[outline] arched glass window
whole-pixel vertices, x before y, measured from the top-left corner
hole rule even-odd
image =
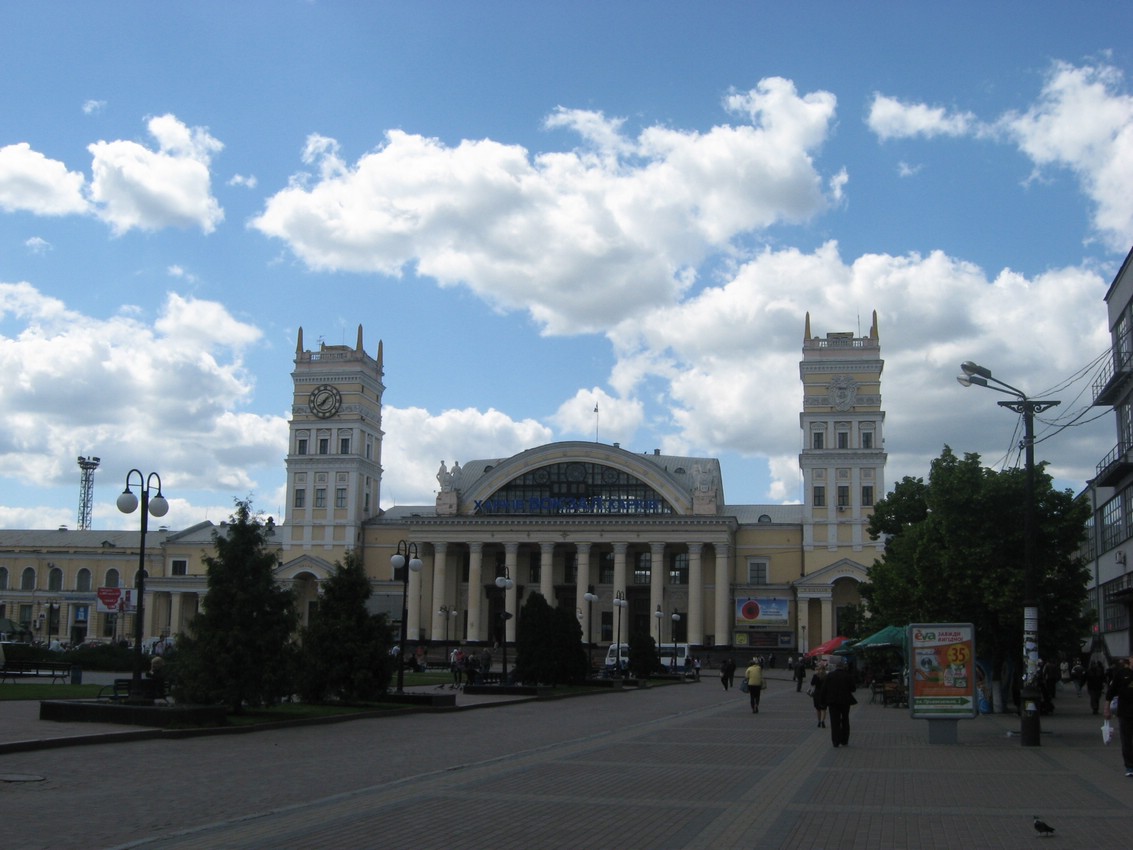
[[[77,576],[76,585],[76,591],[89,592],[91,589],[91,573],[89,569],[81,568]]]
[[[21,590],[36,590],[36,576],[35,569],[31,567],[28,567],[23,570],[21,578]]]
[[[48,591],[60,592],[63,588],[63,579],[64,575],[62,569],[55,567],[57,568],[52,568],[49,574],[48,587]]]
[[[105,587],[119,587],[119,573],[117,569],[111,568],[106,572]]]
[[[8,571],[6,567],[0,567],[0,590],[4,590],[8,589]]]
[[[555,463],[527,471],[501,487],[489,498],[475,503],[476,514],[554,515],[672,515],[674,509],[647,483],[624,471],[597,463],[575,461]]]

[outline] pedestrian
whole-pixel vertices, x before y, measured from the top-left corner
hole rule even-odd
[[[806,674],[806,670],[801,658],[798,661],[795,665],[793,674],[796,682],[796,692],[801,692],[803,682],[804,682]]]
[[[701,665],[701,661],[699,656],[694,658],[694,677],[696,681],[700,680]]]
[[[822,688],[827,674],[825,661],[822,661],[817,664],[816,670],[810,681],[810,693],[816,713],[818,722],[817,723],[817,728],[825,728],[827,707],[822,700]]]
[[[848,745],[850,729],[849,718],[850,707],[858,702],[854,694],[856,687],[852,676],[847,669],[844,661],[836,660],[833,664],[833,668],[826,676],[821,688],[822,702],[829,710],[832,742],[835,748]]]
[[[1076,688],[1077,696],[1080,697],[1085,683],[1085,669],[1080,661],[1076,661],[1070,672],[1070,677]]]
[[[453,679],[452,688],[457,689],[461,688],[465,666],[465,659],[463,650],[458,646],[451,651],[450,658],[450,667]]]
[[[752,658],[752,662],[745,672],[745,677],[748,687],[750,707],[753,713],[758,713],[760,700],[760,696],[764,681],[762,667],[758,658]]]
[[[732,686],[735,668],[735,662],[730,658],[726,658],[721,665],[721,679],[723,688],[726,692]]]
[[[1044,661],[1040,660],[1040,673],[1041,677],[1040,688],[1042,698],[1040,709],[1040,714],[1051,714],[1054,710],[1054,699],[1059,678],[1059,669],[1049,660]]]
[[[1100,660],[1095,660],[1090,662],[1085,674],[1085,682],[1093,715],[1097,715],[1099,712],[1101,697],[1106,685],[1106,671]]]
[[[1108,721],[1115,713],[1118,720],[1120,742],[1126,777],[1133,778],[1133,670],[1130,666],[1131,659],[1125,659],[1115,668],[1113,676],[1105,695],[1104,716]],[[1116,699],[1116,708],[1112,705]]]

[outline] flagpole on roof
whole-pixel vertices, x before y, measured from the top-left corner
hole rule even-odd
[[[599,407],[596,401],[593,411],[595,415],[595,442],[598,443],[599,410]]]

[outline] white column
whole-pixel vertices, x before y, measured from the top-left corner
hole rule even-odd
[[[651,547],[650,596],[650,620],[655,632],[656,624],[654,615],[659,605],[664,612],[664,590],[666,575],[666,566],[664,560],[665,542],[652,542]]]
[[[517,575],[517,559],[518,543],[505,543],[505,566],[512,579],[511,587],[506,590],[505,601],[505,611],[512,614],[512,618],[506,621],[505,628],[505,641],[514,642],[516,626],[518,618],[517,595],[518,580]]]
[[[554,542],[545,542],[540,544],[540,592],[549,604],[553,607],[557,604],[554,596],[553,569],[553,560]]]
[[[689,543],[689,603],[687,616],[687,639],[690,644],[702,644],[704,639],[703,626],[704,621],[703,602],[703,593],[704,589],[701,557],[702,543]]]
[[[584,641],[588,632],[590,606],[584,598],[590,583],[590,559],[591,543],[578,543],[577,548],[577,567],[575,604],[577,610],[582,612],[580,622]]]
[[[836,636],[834,632],[832,596],[829,593],[821,599],[821,614],[822,642],[829,640]],[[818,645],[820,641],[812,640],[812,645]]]
[[[429,620],[431,624],[428,637],[431,640],[438,640],[445,634],[446,628],[445,620],[447,615],[441,615],[440,607],[453,608],[452,600],[447,599],[447,543],[442,542],[434,544],[432,596],[432,611]]]
[[[716,644],[727,644],[731,642],[732,623],[734,618],[730,603],[731,599],[731,569],[730,546],[726,544],[715,544],[715,596],[714,637]]]
[[[483,592],[482,583],[482,543],[474,542],[469,544],[470,552],[467,610],[467,627],[465,639],[473,641],[482,641],[484,637],[481,632],[481,605]]]

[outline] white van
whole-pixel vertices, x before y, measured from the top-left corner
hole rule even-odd
[[[670,670],[675,658],[675,672],[686,673],[686,661],[691,658],[690,645],[686,643],[679,643],[675,644],[662,644],[660,648],[660,657],[662,668],[666,672]],[[621,658],[621,667],[623,671],[628,668],[629,644],[611,644],[608,649],[604,665],[607,672],[611,672],[617,667],[619,651]]]

